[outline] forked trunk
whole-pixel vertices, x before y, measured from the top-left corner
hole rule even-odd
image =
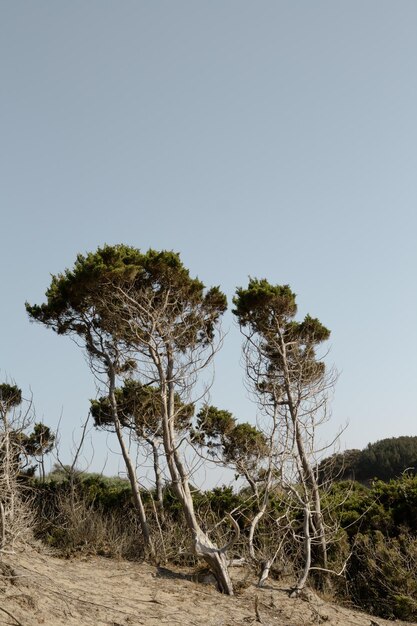
[[[204,559],[210,569],[215,577],[220,592],[230,595],[234,595],[232,582],[229,575],[226,554],[227,546],[223,548],[217,547],[202,530],[196,518],[195,513],[194,506],[186,475],[182,473],[183,469],[181,462],[175,450],[171,462],[171,476],[176,476],[176,480],[172,481],[176,493],[181,503],[184,513],[187,525],[192,534],[193,540],[192,546],[194,554],[198,557]],[[178,465],[180,469],[178,472]]]
[[[194,550],[196,555],[204,559],[208,566],[215,576],[219,589],[219,591],[228,595],[233,595],[233,586],[229,575],[226,556],[223,551],[218,548],[214,545],[203,531],[200,529],[195,533],[194,542]]]
[[[162,425],[163,443],[167,464],[173,487],[182,507],[187,525],[192,534],[193,542],[192,547],[196,556],[204,559],[215,577],[220,591],[229,595],[233,595],[233,586],[229,575],[225,553],[228,546],[221,549],[216,546],[202,530],[197,520],[189,482],[189,476],[182,461],[176,440],[175,408],[174,364],[172,346],[166,345],[167,362],[166,369],[163,368],[159,353],[151,347],[151,355],[159,374],[162,411]]]
[[[269,576],[270,571],[273,561],[272,559],[268,559],[262,563],[261,573],[260,574],[258,583],[258,587],[262,588],[267,580]]]

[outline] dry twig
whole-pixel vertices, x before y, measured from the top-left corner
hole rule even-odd
[[[18,626],[23,626],[23,624],[11,613],[7,610],[2,607],[0,607],[1,612],[2,611],[14,620]]]

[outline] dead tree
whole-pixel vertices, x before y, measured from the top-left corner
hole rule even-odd
[[[297,592],[304,586],[311,567],[313,548],[318,563],[323,569],[327,569],[327,530],[322,511],[317,466],[317,453],[316,432],[318,425],[327,419],[327,398],[336,378],[333,372],[326,373],[324,362],[317,357],[316,350],[331,334],[319,321],[308,316],[300,323],[294,320],[297,310],[295,295],[288,286],[272,286],[265,280],[250,279],[247,289],[238,289],[234,300],[236,316],[245,339],[243,351],[248,384],[265,417],[264,424],[265,434],[270,444],[269,471],[280,477],[280,484],[292,498],[295,506],[301,510],[303,518],[303,531],[297,533],[297,539],[302,538],[304,549],[304,565],[296,587]],[[266,479],[265,493],[270,492],[272,485],[270,472]],[[265,510],[262,506],[259,512],[261,517]]]
[[[26,408],[22,407],[22,392],[15,384],[1,383],[0,388],[0,558],[3,553],[12,550],[15,543],[26,534],[30,526],[30,513],[29,508],[22,497],[22,487],[19,483],[19,479],[22,469],[22,458],[25,454],[23,443],[28,437],[25,432],[33,421],[32,406],[31,402],[26,402]]]
[[[52,277],[52,282],[46,293],[46,302],[41,305],[31,305],[26,302],[26,308],[31,320],[42,323],[59,334],[69,336],[85,350],[92,373],[106,390],[112,422],[118,440],[132,490],[134,503],[138,516],[145,544],[145,551],[154,561],[156,557],[138,481],[135,466],[124,438],[115,395],[118,380],[132,369],[131,355],[125,343],[118,333],[118,329],[114,319],[107,314],[108,301],[112,298],[113,282],[110,277],[112,272],[117,274],[118,264],[121,257],[97,253],[85,256],[79,255],[73,269]]]

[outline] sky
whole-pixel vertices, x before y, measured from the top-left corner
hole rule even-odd
[[[37,420],[60,430],[60,457],[66,463],[97,389],[81,350],[71,341],[29,321],[23,303],[42,303],[52,275],[72,266],[77,254],[92,251],[105,243],[178,251],[188,269],[208,286],[220,285],[231,301],[236,287],[247,285],[248,276],[264,277],[274,284],[289,284],[296,293],[300,317],[310,312],[332,330],[327,362],[340,372],[332,404],[332,418],[321,435],[326,442],[347,425],[341,436],[340,449],[359,447],[386,437],[417,434],[416,384],[417,380],[417,243],[417,3],[413,0],[296,0],[209,0],[110,1],[0,0],[0,276],[1,282],[0,379],[16,382],[33,401]],[[225,341],[216,361],[216,376],[209,400],[247,422],[256,420],[256,406],[246,397],[241,360],[241,337],[229,311],[224,318]],[[113,474],[120,468],[113,438],[91,430],[83,462],[93,470]]]

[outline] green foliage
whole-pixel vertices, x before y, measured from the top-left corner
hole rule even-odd
[[[288,285],[272,285],[265,279],[250,278],[248,289],[238,288],[233,299],[234,308],[232,312],[237,318],[242,327],[248,326],[267,339],[270,334],[275,335],[278,329],[282,330],[291,338],[306,345],[321,343],[329,338],[331,332],[321,324],[319,320],[308,315],[301,323],[292,321],[297,312],[296,295]]]
[[[377,500],[372,492],[366,487],[357,482],[349,481],[340,481],[333,484],[329,490],[323,493],[322,502],[324,510],[335,511],[337,514],[337,518],[342,528],[347,529],[350,537],[354,536],[358,531],[358,527],[362,528],[367,522],[364,521],[367,515],[372,515],[378,506]]]
[[[29,435],[22,433],[20,439],[20,443],[25,454],[29,456],[38,456],[50,453],[52,450],[55,444],[56,437],[49,427],[41,423],[35,423],[33,430]]]
[[[117,477],[107,477],[100,474],[75,471],[68,467],[56,467],[47,477],[46,482],[35,480],[33,483],[33,487],[43,500],[48,500],[52,501],[59,498],[62,494],[68,494],[73,489],[82,500],[89,505],[94,504],[103,508],[103,511],[109,511],[120,508],[122,509],[131,503],[131,487],[128,480]]]
[[[415,573],[417,568],[417,539],[406,532],[402,532],[397,538],[387,538],[380,530],[373,533],[357,535],[353,552],[349,565],[349,592],[354,602],[371,613],[390,619],[416,620],[417,616],[417,581]]]
[[[365,483],[375,479],[386,481],[397,478],[405,471],[413,475],[417,473],[417,436],[402,436],[398,437],[388,438],[370,444],[363,450],[349,450],[332,456],[322,461],[318,467],[322,482],[329,480],[338,480],[353,479]]]
[[[233,312],[241,327],[250,338],[256,335],[259,339],[258,350],[267,363],[264,374],[257,383],[258,392],[282,398],[289,394],[283,377],[296,386],[309,384],[321,378],[324,373],[324,363],[317,360],[315,350],[317,346],[329,338],[330,332],[319,320],[307,315],[301,323],[294,320],[297,311],[296,296],[288,285],[272,285],[265,279],[250,278],[247,290],[239,287],[233,300],[234,307]]]
[[[240,326],[252,326],[256,332],[263,334],[270,328],[274,328],[277,319],[289,319],[294,317],[297,311],[297,306],[295,300],[296,296],[292,291],[288,285],[280,286],[273,286],[265,279],[250,278],[247,290],[239,287],[233,300],[235,307],[232,312],[238,319]]]
[[[262,466],[261,464],[268,451],[267,441],[263,433],[255,427],[248,423],[238,423],[235,417],[228,410],[222,410],[206,404],[197,415],[197,424],[193,436],[194,441],[200,445],[204,445],[214,454],[219,453],[225,465],[233,465],[239,474],[247,476],[253,474],[254,481]]]
[[[338,518],[342,526],[347,529],[351,538],[359,531],[366,534],[378,530],[391,537],[396,537],[403,526],[411,532],[417,534],[417,477],[403,476],[402,478],[388,482],[378,481],[374,482],[370,488],[356,482],[349,481],[334,483],[328,493],[323,495],[323,506],[331,510],[337,511]]]
[[[234,429],[236,424],[236,420],[230,412],[210,405],[205,405],[199,412],[197,415],[197,431],[202,432],[207,439],[218,443]]]
[[[137,522],[131,499],[130,484],[118,478],[106,478],[96,474],[85,474],[81,472],[71,472],[69,468],[61,468],[51,473],[46,482],[32,481],[32,501],[36,515],[35,536],[67,556],[77,553],[99,554],[112,557],[135,558],[143,557],[143,538]]]
[[[11,385],[3,382],[0,386],[0,407],[2,411],[6,412],[12,408],[20,405],[22,401],[22,393],[20,388],[16,385]]]
[[[56,322],[58,332],[64,333],[69,330],[72,318],[71,313],[86,312],[94,303],[94,295],[98,295],[101,289],[116,279],[121,285],[127,282],[135,275],[137,265],[141,263],[142,256],[140,252],[130,247],[122,245],[101,247],[94,253],[88,253],[86,256],[79,254],[76,259],[73,270],[66,269],[63,274],[53,275],[51,283],[46,292],[46,304],[30,306],[27,302],[26,309],[31,317],[44,323],[51,323]]]
[[[417,598],[417,580],[415,574],[417,567],[417,477],[404,475],[399,479],[388,482],[376,481],[369,488],[357,482],[346,481],[334,483],[330,491],[322,497],[323,509],[334,511],[349,543],[349,549],[344,548],[344,542],[332,545],[332,551],[335,561],[342,562],[350,552],[346,570],[347,588],[348,597],[364,610],[383,617],[416,620]]]
[[[408,469],[413,473],[417,473],[417,437],[405,436],[400,437],[384,439],[368,445],[362,452],[359,458],[356,466],[357,480],[367,480],[371,478],[378,478],[382,480],[389,480],[392,478],[399,477],[402,472]]]
[[[204,492],[198,491],[194,492],[193,496],[196,509],[201,517],[204,518],[209,510],[213,514],[217,520],[225,518],[232,510],[240,507],[242,503],[242,499],[240,495],[233,491],[233,488],[229,486],[220,486]]]
[[[161,422],[162,408],[162,401],[159,388],[140,384],[137,380],[128,379],[121,388],[115,389],[115,394],[119,418],[122,426],[134,429],[140,438],[162,437],[162,426]],[[90,400],[91,412],[97,427],[111,427],[113,423],[109,400],[106,395],[96,400]],[[191,426],[191,422],[194,411],[194,405],[182,403],[180,396],[176,393],[174,399],[176,410],[175,424],[178,431],[185,431]]]
[[[318,466],[318,471],[321,484],[334,481],[353,480],[357,479],[357,464],[362,451],[355,449],[351,449],[340,453],[336,453],[322,460]]]
[[[36,470],[36,465],[32,466],[29,464],[28,457],[38,457],[50,453],[55,443],[55,435],[50,428],[42,423],[36,423],[33,428],[33,432],[27,433],[27,425],[24,420],[20,419],[8,418],[8,412],[22,404],[22,390],[16,385],[11,385],[3,382],[0,386],[0,415],[3,420],[3,428],[7,428],[10,447],[9,452],[14,469],[19,478],[26,476],[32,476]],[[0,463],[4,457],[4,450],[0,450]]]
[[[244,463],[255,467],[268,452],[268,448],[264,434],[251,424],[247,423],[238,423],[226,436],[223,443],[224,455],[226,462],[234,462],[238,465]]]
[[[30,318],[52,327],[60,334],[74,333],[85,337],[87,350],[91,350],[94,330],[111,334],[113,338],[132,337],[128,319],[116,313],[120,306],[119,294],[124,291],[139,307],[143,304],[147,310],[159,311],[159,328],[169,328],[177,350],[186,350],[188,346],[209,341],[213,335],[215,323],[226,308],[226,299],[217,286],[204,293],[204,284],[197,279],[192,279],[176,252],[150,250],[144,254],[135,248],[124,245],[98,247],[96,252],[85,255],[78,255],[73,269],[52,277],[51,285],[46,292],[46,302],[41,305],[25,305]],[[135,340],[146,342],[151,331],[145,315],[144,322],[135,328]]]

